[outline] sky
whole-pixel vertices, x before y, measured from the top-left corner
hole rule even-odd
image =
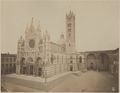
[[[76,50],[79,51],[86,51],[109,50],[118,48],[119,44],[118,45],[119,35],[118,37],[119,31],[119,10],[118,1],[116,0],[3,0],[1,4],[2,4],[2,19],[1,24],[2,22],[1,28],[2,26],[1,37],[1,43],[2,47],[1,52],[6,53],[6,52],[13,53],[17,53],[17,42],[21,35],[24,37],[25,33],[25,31],[27,24],[29,27],[32,17],[34,18],[34,23],[35,27],[37,26],[38,22],[39,21],[40,21],[41,31],[45,31],[46,30],[50,33],[52,41],[57,42],[59,39],[61,33],[66,33],[66,18],[65,20],[66,15],[70,10],[74,12],[75,16],[75,20]]]

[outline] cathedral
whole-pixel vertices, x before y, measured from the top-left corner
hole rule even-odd
[[[50,36],[48,32],[47,31],[43,32],[42,32],[40,28],[40,24],[38,24],[37,28],[34,27],[33,18],[30,25],[30,26],[26,28],[25,33],[25,38],[21,37],[18,42],[17,60],[17,68],[16,73],[20,74],[24,74],[33,75],[44,77],[46,76],[49,77],[56,74],[71,70],[72,71],[78,70],[77,69],[77,64],[75,59],[73,62],[71,60],[69,64],[70,57],[69,59],[70,54],[75,52],[75,15],[70,10],[70,13],[66,15],[66,41],[63,33],[62,35],[61,33],[60,37],[60,41],[58,44],[53,42],[50,40]]]
[[[98,51],[80,52],[76,52],[75,47],[75,16],[73,12],[71,11],[67,14],[66,15],[66,40],[64,34],[61,34],[60,37],[60,41],[59,43],[55,43],[51,41],[49,33],[46,30],[45,32],[41,31],[40,24],[35,28],[33,18],[32,18],[30,26],[27,27],[25,31],[25,36],[23,39],[22,35],[18,41],[17,50],[17,55],[16,72],[17,74],[21,74],[37,76],[42,77],[50,77],[64,72],[71,71],[80,71],[94,69],[92,70],[108,71],[112,71],[113,65],[117,66],[118,64],[118,59],[114,57],[119,54],[117,53],[119,52],[113,52],[116,50]],[[116,72],[118,71],[117,69]]]

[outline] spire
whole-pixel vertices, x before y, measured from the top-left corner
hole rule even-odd
[[[34,18],[32,17],[31,24],[32,27],[33,23]]]
[[[25,32],[29,31],[28,30],[28,23],[26,26]]]
[[[20,40],[22,40],[22,36],[20,36]]]
[[[22,41],[23,39],[22,35],[21,34],[19,41]]]
[[[71,17],[74,16],[74,13],[70,10],[67,16]]]
[[[46,28],[45,35],[46,40],[50,41],[48,40],[50,40],[50,36]]]
[[[32,18],[30,27],[30,31],[33,31],[34,29],[34,24],[33,26],[34,20],[33,16]]]
[[[71,9],[69,14],[72,14]]]
[[[47,33],[47,29],[45,29],[45,35]]]
[[[49,36],[48,35],[47,28],[45,31],[45,37]]]
[[[50,42],[50,34],[48,32],[48,39]]]
[[[65,41],[63,31],[62,32],[60,36],[59,44],[62,45],[66,44],[65,43]]]
[[[38,21],[38,23],[37,30],[40,31],[41,31],[40,25],[40,21]]]

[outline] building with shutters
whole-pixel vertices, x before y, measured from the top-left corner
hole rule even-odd
[[[1,56],[1,74],[9,74],[17,72],[16,71],[16,54],[2,53]]]

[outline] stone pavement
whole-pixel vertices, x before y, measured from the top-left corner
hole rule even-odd
[[[36,89],[35,89],[27,87],[26,87],[19,85],[11,83],[7,83],[9,82],[5,83],[5,87],[6,87],[8,92],[44,92]]]
[[[41,81],[43,78],[37,77],[37,80],[36,77],[28,76],[24,76],[23,74],[22,78],[18,76],[14,75],[7,75],[7,77],[5,77],[5,81],[7,82],[7,86],[11,88],[8,88],[13,91],[18,91],[16,92],[24,91],[23,92],[27,91],[29,92],[36,91],[40,92],[41,91],[58,92],[79,92],[83,91],[88,92],[112,92],[112,87],[116,87],[115,88],[117,92],[118,84],[118,82],[112,75],[107,72],[100,72],[92,71],[88,71],[84,73],[77,71],[79,72],[69,72],[60,74],[50,78],[49,77],[47,83],[42,82],[45,80]],[[23,90],[22,89],[23,87]]]
[[[4,83],[8,86],[5,86],[6,88],[12,91],[12,90],[14,91],[19,91],[17,92],[22,91],[24,90],[19,90],[23,88],[24,89],[25,89],[26,92],[27,90],[27,88],[31,90],[34,91],[46,91],[52,88],[61,80],[60,78],[61,78],[65,77],[71,73],[73,72],[64,72],[66,73],[62,73],[49,78],[47,78],[47,82],[45,84],[45,79],[40,77],[29,76],[23,75],[12,74],[6,75],[2,77],[2,84]],[[14,90],[14,87],[18,87],[16,88]],[[29,90],[27,91],[30,92]],[[19,88],[20,86],[20,89]]]
[[[24,75],[13,74],[9,74],[4,77],[7,77],[14,78],[26,80],[34,81],[39,82],[43,82],[44,83],[45,82],[45,78],[40,77],[36,76],[32,76]],[[56,75],[55,75],[51,77],[46,79],[47,82],[49,82],[61,77],[64,77],[62,76],[69,74],[74,72],[72,72],[68,71],[70,72],[66,72]],[[76,71],[75,73],[77,73]]]
[[[88,92],[112,92],[112,88],[114,87],[116,92],[117,90],[118,92],[118,81],[108,73],[106,72],[101,72],[89,71],[85,73],[80,75],[81,76],[79,76],[75,74],[71,74],[68,78],[62,80],[64,81],[60,83],[55,87],[50,90],[52,92],[79,92],[83,91]]]

